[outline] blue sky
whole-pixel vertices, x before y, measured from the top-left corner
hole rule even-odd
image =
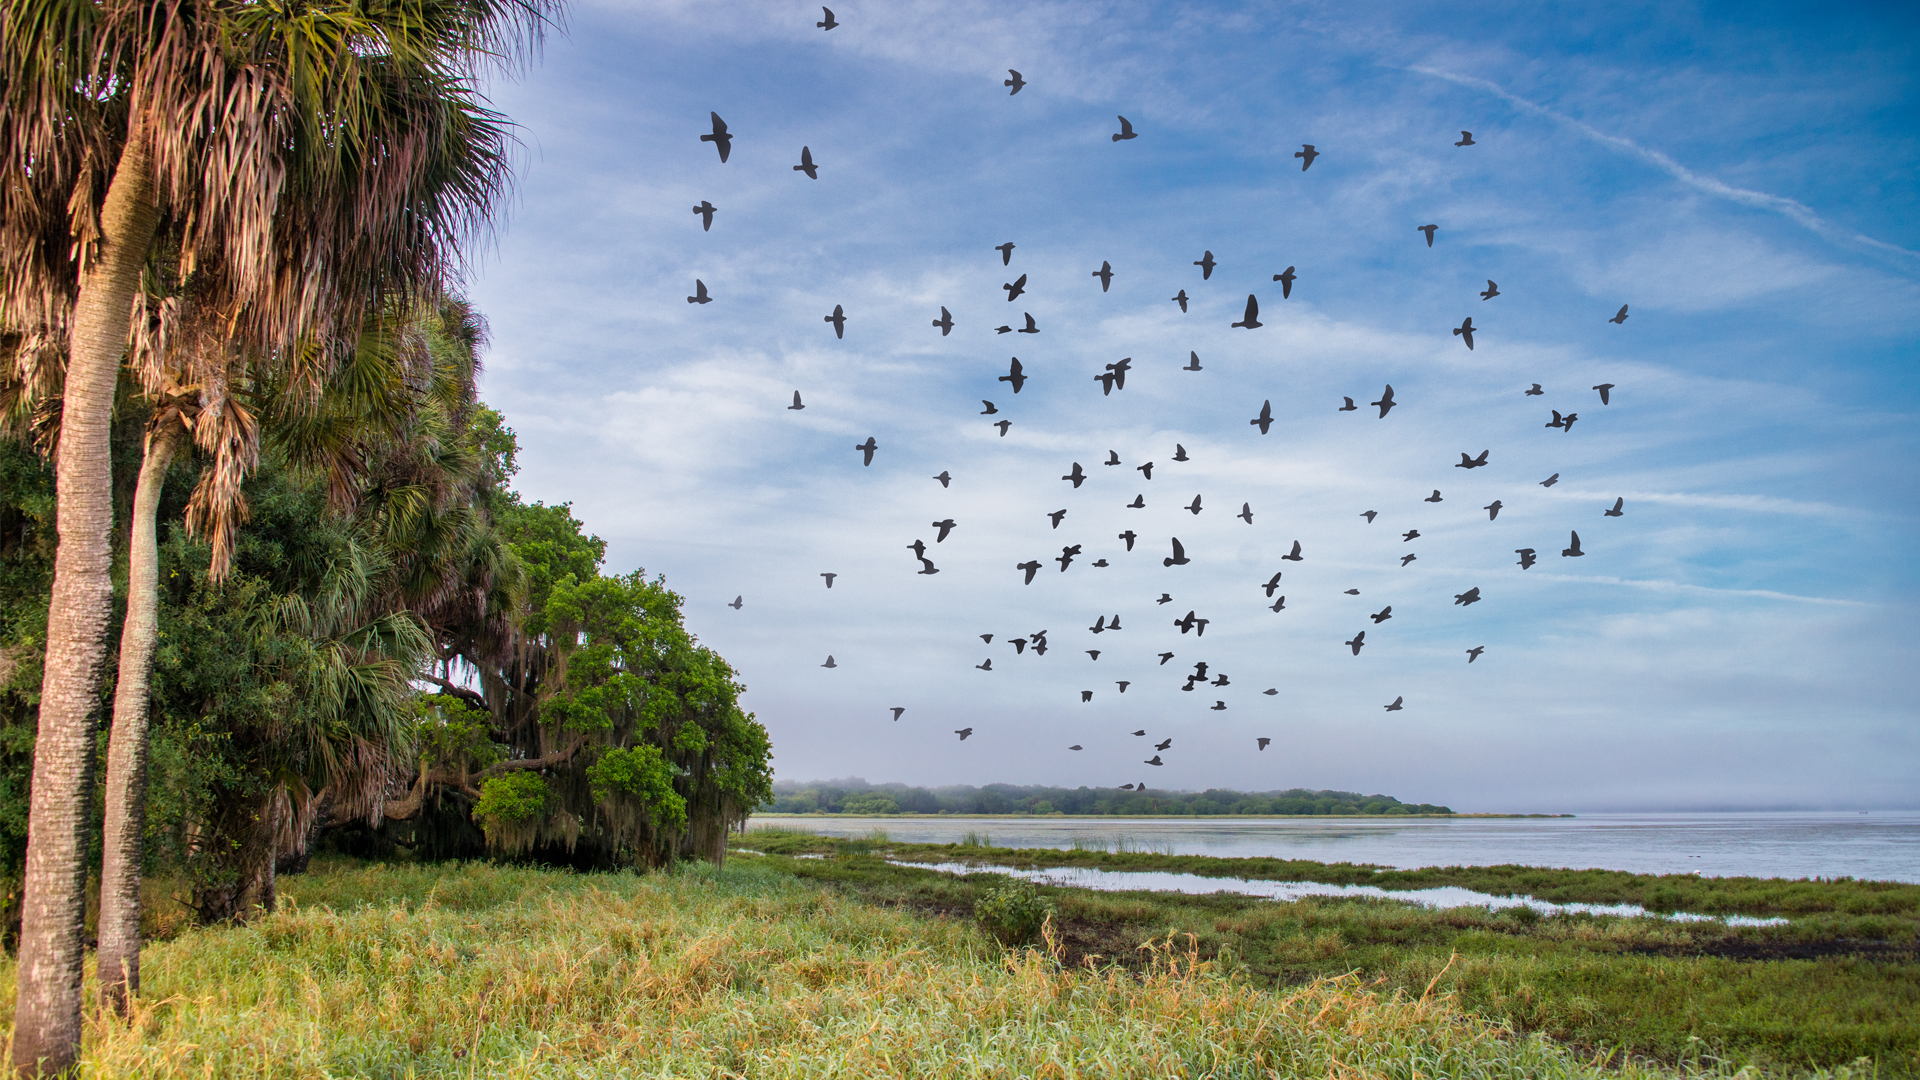
[[[1893,4],[1819,11],[1783,6],[1137,5],[838,3],[836,30],[801,3],[581,3],[526,76],[487,88],[526,143],[515,207],[469,284],[494,331],[483,393],[520,433],[525,496],[563,502],[609,543],[609,570],[665,574],[695,632],[737,666],[786,778],[1364,790],[1479,810],[1917,805],[1915,522],[1920,281],[1919,17]],[[712,109],[736,136],[727,164],[699,139]],[[1025,586],[1015,563],[1084,551]],[[1104,397],[1094,376],[1128,356],[1127,386]],[[1006,641],[1044,628],[1050,652],[1018,655]],[[1179,689],[1198,660],[1230,685]],[[1016,355],[1032,379],[1017,396],[998,380]],[[1232,329],[1250,292],[1260,297],[1262,328]],[[1278,570],[1288,607],[1275,614],[1259,586]],[[1136,728],[1175,742],[1153,768]],[[1400,406],[1383,420],[1365,405],[1391,383]],[[1210,621],[1204,639],[1170,625],[1191,609]],[[1449,331],[1469,315],[1480,329],[1471,352]],[[817,182],[791,170],[805,144],[820,167]],[[1571,432],[1544,428],[1552,408],[1581,415]],[[720,208],[710,232],[689,209],[705,198]],[[1041,334],[995,334],[1030,311]],[[837,303],[849,316],[844,341],[822,319]],[[1299,279],[1285,301],[1271,276],[1292,265]],[[1276,421],[1266,436],[1248,423],[1266,400]],[[946,338],[928,324],[945,305],[958,325]],[[1010,304],[1001,285],[1024,272],[1028,293]],[[1304,174],[1293,155],[1306,142],[1322,154]],[[1163,566],[1177,535],[1193,562]],[[941,573],[918,575],[917,538]],[[1559,556],[1576,528],[1589,555]],[[687,304],[699,277],[716,301]],[[1123,113],[1140,137],[1112,141]],[[1488,468],[1451,467],[1487,449]]]

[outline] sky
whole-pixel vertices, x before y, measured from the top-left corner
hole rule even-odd
[[[522,495],[562,503],[608,544],[607,572],[664,575],[695,634],[735,665],[783,779],[1362,791],[1478,811],[1920,807],[1920,731],[1916,730],[1920,409],[1920,11],[1904,5],[1455,4],[837,3],[835,29],[799,2],[576,2],[534,66],[484,87],[522,139],[512,207],[465,285],[492,327],[482,394],[519,434]],[[706,141],[711,110],[735,137],[726,163]],[[1097,375],[1130,357],[1125,387],[1104,395]],[[1046,630],[1044,657],[1009,643]],[[1252,294],[1262,326],[1235,329]],[[1472,317],[1474,349],[1450,331]],[[1018,356],[1028,382],[1000,381]],[[794,171],[807,146],[820,176]]]

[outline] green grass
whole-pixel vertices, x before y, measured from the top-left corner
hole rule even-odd
[[[1059,910],[1059,934],[1070,958],[1096,954],[1126,963],[1134,946],[1150,938],[1191,933],[1202,956],[1231,957],[1254,985],[1285,987],[1352,971],[1402,993],[1417,994],[1432,980],[1472,1012],[1573,1045],[1623,1051],[1674,1064],[1702,1050],[1778,1072],[1832,1067],[1872,1056],[1882,1077],[1920,1077],[1920,920],[1907,903],[1917,887],[1858,882],[1772,882],[1753,879],[1645,878],[1604,872],[1493,868],[1377,873],[1349,866],[1247,859],[1261,866],[1232,876],[1403,885],[1463,884],[1489,892],[1571,901],[1634,902],[1643,890],[1671,888],[1697,910],[1789,914],[1785,926],[1760,927],[1582,915],[1542,918],[1529,910],[1498,913],[1486,908],[1431,910],[1388,900],[1312,898],[1286,904],[1237,896],[1047,890]],[[892,865],[877,856],[884,848],[844,849],[836,839],[756,829],[752,844],[769,852],[840,854],[803,862],[772,853],[762,861],[874,903],[960,917],[969,913],[974,897],[1006,880],[996,873],[953,876]],[[890,854],[911,860],[1193,871],[1202,866],[1221,876],[1239,861],[1073,851],[1014,851],[896,844]]]
[[[387,867],[318,860],[310,873],[281,880],[285,909],[245,927],[192,931],[147,947],[144,992],[131,1023],[89,1018],[83,1075],[97,1077],[1069,1077],[1355,1077],[1523,1080],[1733,1074],[1728,1065],[1698,1056],[1674,1069],[1595,1057],[1463,1011],[1440,983],[1406,990],[1351,974],[1273,991],[1222,949],[1210,959],[1180,938],[1145,940],[1158,915],[1139,907],[1141,938],[1124,968],[1074,965],[1065,948],[1006,952],[964,921],[872,905],[774,864],[851,870],[880,860],[858,855],[817,861],[741,858],[722,871],[700,865],[678,873],[589,875],[483,864]],[[14,972],[0,964],[0,984],[10,996]],[[0,1021],[11,1024],[11,997],[0,1001]],[[1140,904],[1097,896],[1076,903]]]

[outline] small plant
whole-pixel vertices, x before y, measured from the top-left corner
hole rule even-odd
[[[1539,922],[1542,917],[1540,912],[1535,908],[1525,903],[1508,909],[1503,913],[1523,927],[1530,927]]]
[[[979,848],[992,847],[991,836],[984,832],[977,832],[973,830],[968,830],[963,833],[957,846],[962,847]]]
[[[1054,904],[1029,883],[1017,881],[989,891],[974,903],[975,918],[984,929],[1002,943],[1009,946],[1027,944],[1037,940],[1047,921],[1055,912]]]

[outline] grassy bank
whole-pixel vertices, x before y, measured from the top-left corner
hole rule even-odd
[[[859,857],[832,860],[740,859],[722,871],[700,866],[676,874],[594,875],[483,865],[393,868],[332,862],[281,882],[287,909],[247,927],[188,932],[146,950],[144,997],[131,1025],[89,1020],[85,1075],[103,1077],[733,1077],[1436,1077],[1543,1080],[1670,1075],[1616,1058],[1609,1064],[1461,1010],[1441,985],[1406,993],[1352,974],[1273,992],[1225,955],[1209,961],[1179,938],[1130,941],[1126,966],[1096,971],[1037,951],[1006,952],[964,922],[871,904],[773,865],[834,866],[857,876]],[[0,967],[0,1018],[11,1023],[11,963]],[[1699,1061],[1678,1071],[1726,1075],[1726,1067]]]
[[[883,858],[1178,871],[1227,876],[1414,887],[1455,883],[1497,894],[1528,894],[1561,901],[1635,902],[1671,889],[1681,910],[1787,915],[1788,925],[1763,927],[1580,915],[1549,918],[1477,908],[1430,910],[1385,900],[1311,899],[1282,904],[1225,894],[1202,896],[1047,889],[1058,909],[1061,941],[1070,960],[1094,954],[1128,964],[1136,946],[1155,935],[1191,934],[1202,957],[1231,957],[1252,985],[1284,988],[1351,972],[1406,994],[1420,994],[1431,981],[1475,1013],[1576,1046],[1625,1051],[1672,1063],[1705,1049],[1739,1063],[1786,1071],[1836,1067],[1870,1056],[1884,1077],[1920,1077],[1920,919],[1913,904],[1920,887],[1858,882],[1787,882],[1632,875],[1506,867],[1404,872],[1289,861],[1200,859],[1149,853],[1014,851],[977,846],[901,844],[755,831],[739,842],[769,853],[761,861],[879,905],[964,917],[976,898],[1005,879],[986,873],[958,877],[892,865]]]

